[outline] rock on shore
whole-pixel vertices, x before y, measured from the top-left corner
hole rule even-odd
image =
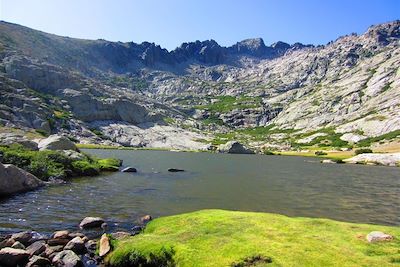
[[[0,164],[0,196],[4,196],[20,192],[28,191],[33,190],[39,187],[44,185],[44,183],[36,177],[22,169],[19,168],[11,164]]]
[[[239,154],[254,154],[254,152],[252,150],[248,149],[242,145],[242,144],[237,141],[230,141],[225,144],[221,144],[218,148],[218,152],[222,153]]]
[[[400,153],[387,153],[383,154],[373,153],[369,153],[365,154],[361,154],[351,158],[343,160],[347,163],[362,164],[378,165],[391,166],[400,166]]]

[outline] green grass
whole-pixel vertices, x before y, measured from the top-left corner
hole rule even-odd
[[[393,227],[339,222],[327,219],[293,218],[275,214],[216,210],[203,210],[196,212],[173,216],[158,218],[149,223],[143,233],[114,243],[115,249],[105,260],[112,266],[230,266],[396,266],[400,258],[400,227]],[[371,231],[381,231],[396,236],[395,240],[389,242],[369,244],[364,237]]]
[[[362,140],[357,143],[357,146],[360,147],[367,147],[371,146],[371,144],[382,141],[383,140],[390,140],[395,138],[400,137],[400,130],[396,130],[376,137],[370,137]]]
[[[40,179],[46,181],[51,177],[62,178],[62,179],[67,178],[81,176],[92,176],[100,174],[101,171],[118,171],[120,165],[120,161],[115,159],[99,159],[93,158],[88,155],[84,155],[82,159],[73,159],[68,157],[63,153],[59,151],[53,151],[49,150],[41,151],[35,151],[29,150],[19,145],[12,145],[10,146],[0,146],[0,151],[3,155],[3,159],[2,163],[15,165],[31,173]]]
[[[201,109],[206,109],[213,113],[217,112],[222,113],[226,113],[230,111],[235,109],[239,109],[256,108],[261,106],[261,98],[259,97],[254,97],[242,96],[238,97],[232,96],[220,96],[216,97],[217,101],[216,102],[211,104],[203,105],[196,106],[196,108]]]

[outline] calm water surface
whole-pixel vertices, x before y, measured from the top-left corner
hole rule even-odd
[[[6,232],[27,229],[31,229],[41,232],[51,232],[58,229],[75,229],[84,216],[100,216],[106,219],[113,228],[124,228],[132,225],[138,217],[147,214],[158,216],[175,214],[202,209],[215,208],[234,210],[271,212],[294,216],[323,217],[344,221],[394,225],[400,225],[400,168],[330,164],[320,164],[318,159],[298,157],[247,155],[229,155],[219,154],[148,151],[94,150],[85,151],[99,157],[116,157],[124,160],[124,166],[132,166],[138,169],[139,173],[113,173],[95,177],[75,179],[67,184],[48,187],[0,201],[0,231]],[[182,173],[168,173],[167,168],[181,168],[187,171]]]

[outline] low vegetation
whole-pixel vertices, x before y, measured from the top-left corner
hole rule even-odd
[[[355,155],[363,154],[368,153],[373,153],[373,151],[371,149],[367,148],[363,148],[361,149],[356,149],[354,153],[355,153]]]
[[[12,145],[10,146],[0,146],[0,152],[3,158],[1,163],[8,164],[13,164],[33,174],[40,179],[46,181],[52,177],[61,179],[78,176],[92,176],[97,175],[102,171],[117,171],[122,161],[115,159],[100,159],[94,158],[88,155],[84,154],[79,158],[70,157],[60,151],[53,151],[49,150],[43,151],[35,151],[29,150],[19,145]]]
[[[204,210],[196,212],[160,218],[150,222],[142,234],[118,241],[114,243],[115,250],[106,258],[107,262],[113,266],[265,266],[393,266],[400,261],[400,242],[398,238],[392,241],[376,244],[367,243],[365,236],[372,231],[382,231],[396,237],[400,236],[400,228],[394,227],[348,223],[334,221],[327,219],[301,218],[291,218],[281,215],[262,213],[215,210]]]
[[[372,145],[374,143],[380,142],[384,140],[392,140],[392,139],[400,137],[400,130],[396,130],[379,136],[366,138],[357,143],[357,146],[360,147],[368,147]]]

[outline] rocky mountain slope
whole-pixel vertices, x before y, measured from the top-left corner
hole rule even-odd
[[[65,133],[83,143],[120,144],[125,146],[174,148],[183,149],[205,149],[210,142],[217,144],[232,139],[240,139],[253,146],[280,146],[317,145],[348,146],[354,143],[367,143],[398,138],[400,129],[400,20],[370,27],[363,35],[352,34],[318,47],[298,43],[291,45],[281,42],[266,46],[261,38],[244,40],[230,47],[222,47],[213,40],[185,43],[174,50],[168,51],[152,43],[145,42],[141,44],[77,39],[49,34],[6,22],[0,22],[0,121],[4,129],[34,129],[41,134]]]

